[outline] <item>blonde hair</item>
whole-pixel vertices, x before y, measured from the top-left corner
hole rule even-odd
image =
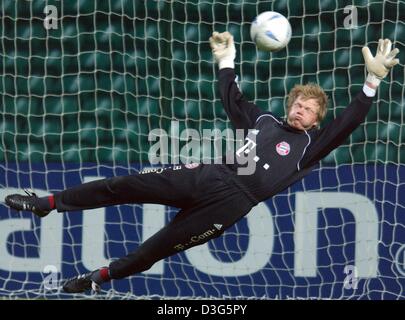
[[[317,100],[319,106],[318,117],[318,124],[325,118],[327,111],[328,97],[322,88],[317,84],[313,83],[309,83],[305,85],[299,84],[295,85],[293,89],[289,92],[287,106],[287,114],[289,114],[292,105],[296,99],[300,96],[305,100],[313,98]]]

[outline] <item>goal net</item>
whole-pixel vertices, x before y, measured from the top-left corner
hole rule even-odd
[[[324,88],[331,100],[325,123],[337,116],[361,88],[365,78],[361,47],[368,44],[374,53],[379,38],[389,38],[400,51],[400,63],[381,84],[367,119],[344,144],[325,158],[317,169],[302,181],[254,208],[250,214],[219,238],[159,262],[147,271],[105,286],[99,298],[162,298],[351,299],[403,299],[405,284],[405,185],[404,119],[405,1],[267,1],[245,0],[232,1],[190,0],[140,1],[126,0],[104,1],[0,1],[0,89],[1,93],[0,152],[0,197],[31,187],[41,196],[96,179],[135,173],[150,165],[148,156],[153,142],[149,134],[159,128],[169,136],[168,162],[174,163],[178,152],[193,136],[179,136],[185,129],[203,136],[203,130],[229,132],[231,126],[219,99],[216,69],[207,39],[213,31],[229,31],[234,35],[237,51],[236,68],[242,93],[260,107],[282,117],[288,92],[296,83],[317,82]],[[7,298],[85,298],[89,295],[65,295],[59,288],[61,280],[105,265],[131,251],[175,216],[176,209],[148,204],[121,206],[51,215],[41,220],[26,212],[19,213],[0,205],[0,295]],[[262,11],[277,11],[288,17],[292,27],[292,38],[288,48],[273,54],[257,51],[249,35],[250,22]],[[198,152],[209,159],[213,144],[201,145]]]

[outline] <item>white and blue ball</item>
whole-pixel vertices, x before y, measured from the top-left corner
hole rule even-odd
[[[258,49],[264,51],[278,51],[284,48],[289,42],[291,38],[291,26],[289,22],[286,17],[281,14],[277,12],[271,11],[267,11],[258,15],[252,23],[251,25],[250,32],[251,39],[254,41]]]

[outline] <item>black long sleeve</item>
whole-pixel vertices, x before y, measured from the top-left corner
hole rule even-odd
[[[373,99],[365,95],[363,91],[357,94],[351,102],[341,114],[322,129],[313,128],[307,131],[299,130],[290,126],[285,122],[268,112],[264,112],[255,105],[244,98],[236,83],[234,69],[226,68],[219,72],[219,84],[222,102],[230,120],[237,129],[256,129],[250,132],[250,139],[256,143],[247,146],[250,159],[249,166],[251,172],[247,174],[239,173],[246,164],[237,162],[227,165],[235,175],[232,181],[252,199],[258,202],[268,198],[283,190],[309,173],[317,163],[334,149],[341,145],[344,141],[364,120],[371,107]]]
[[[314,130],[310,133],[312,141],[302,161],[302,167],[307,167],[312,165],[319,161],[344,142],[349,136],[365,119],[372,105],[373,97],[367,97],[362,90],[355,97],[344,111],[338,117],[323,128],[319,130]]]
[[[244,129],[246,130],[254,127],[257,118],[264,113],[261,109],[254,104],[247,101],[241,93],[235,80],[236,76],[234,70],[230,68],[224,68],[219,71],[219,86],[221,98],[224,108],[230,120],[236,129]]]
[[[366,97],[364,93],[360,92],[340,115],[321,130],[315,128],[308,131],[303,131],[293,128],[286,123],[269,114],[259,116],[253,128],[256,129],[256,144],[253,152],[249,152],[249,156],[252,158],[250,163],[256,163],[252,174],[244,175],[237,175],[236,182],[245,193],[257,201],[262,201],[280,192],[308,174],[319,161],[334,149],[341,145],[344,141],[364,120],[372,104],[372,98]],[[240,167],[236,165],[230,167],[235,171]]]

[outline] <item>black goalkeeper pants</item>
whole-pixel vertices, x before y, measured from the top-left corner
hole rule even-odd
[[[148,239],[135,250],[124,257],[114,261],[109,266],[111,278],[118,279],[147,270],[156,262],[181,251],[206,242],[221,235],[226,229],[234,224],[249,212],[255,204],[238,188],[232,183],[230,170],[222,165],[200,165],[193,166],[179,165],[169,167],[142,171],[138,174],[104,179],[83,184],[55,194],[55,202],[57,211],[68,211],[90,209],[120,204],[143,203],[153,203],[177,207],[181,209],[170,223]]]

